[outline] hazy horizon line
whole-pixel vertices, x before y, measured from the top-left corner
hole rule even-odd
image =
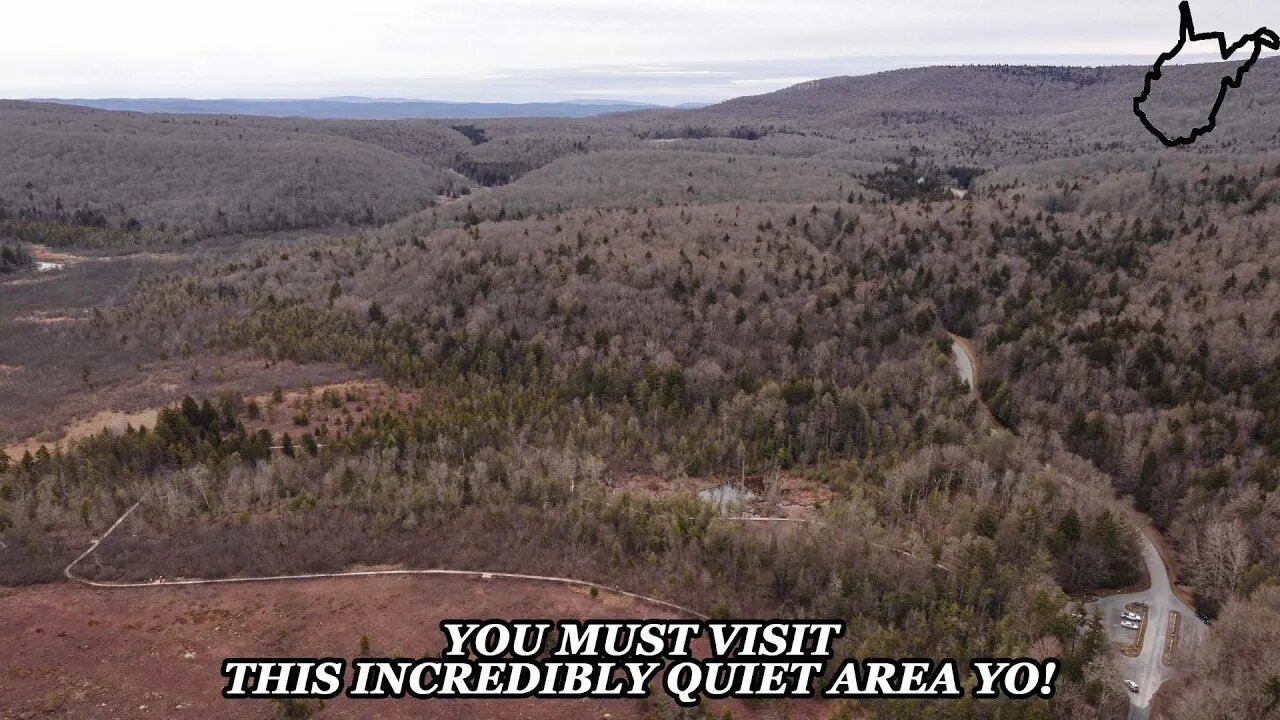
[[[301,102],[305,101],[470,104],[627,103],[670,107],[691,103],[715,103],[734,98],[771,92],[805,82],[836,76],[863,76],[892,71],[942,66],[1041,65],[1068,67],[1146,66],[1154,59],[1135,54],[1082,54],[859,56],[806,60],[785,60],[673,63],[552,69],[508,69],[468,76],[330,80],[323,83],[271,81],[244,87],[244,92],[173,92],[137,93],[104,91],[31,95],[11,99],[54,102],[93,101]],[[1221,61],[1210,54],[1181,57],[1179,64]]]

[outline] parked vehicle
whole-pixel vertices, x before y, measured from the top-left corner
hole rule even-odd
[[[1139,691],[1139,685],[1135,682],[1131,680],[1125,680],[1125,684],[1130,691],[1136,693]]]
[[[1128,620],[1124,620],[1119,623],[1122,627],[1134,630],[1138,630],[1139,626],[1138,624],[1132,621]]]
[[[1142,616],[1140,614],[1132,612],[1123,612],[1122,617],[1126,620],[1135,622],[1139,622],[1142,620]]]

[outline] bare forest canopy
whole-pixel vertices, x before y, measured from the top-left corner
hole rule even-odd
[[[831,200],[853,188],[858,178],[901,158],[922,157],[940,167],[1004,168],[1000,179],[1047,179],[1069,168],[1077,175],[1108,166],[1140,167],[1150,162],[1151,138],[1133,122],[1125,104],[1142,69],[1127,67],[1077,68],[1007,66],[929,68],[815,81],[762,96],[737,99],[699,110],[646,110],[589,119],[425,120],[374,121],[255,117],[247,115],[172,115],[94,110],[74,106],[0,102],[0,218],[11,235],[55,243],[183,238],[387,222],[478,186],[516,185],[494,199],[521,213],[599,204],[707,202],[749,199]],[[1280,64],[1263,60],[1254,71],[1251,84],[1229,97],[1220,129],[1187,154],[1269,147],[1276,140],[1270,86],[1280,79]],[[1197,105],[1198,77],[1214,77],[1216,64],[1170,67],[1165,83],[1175,104]],[[702,169],[702,183],[681,182],[679,174]],[[516,182],[543,167],[547,175]],[[747,163],[739,173],[729,163]]]
[[[0,411],[35,417],[163,379],[194,397],[159,414],[154,428],[104,434],[0,462],[0,581],[44,582],[139,497],[136,525],[98,550],[97,576],[120,579],[286,573],[392,563],[579,575],[720,613],[850,619],[847,655],[1061,656],[1064,679],[1054,700],[996,705],[889,703],[860,708],[871,718],[1091,718],[1123,716],[1126,705],[1098,618],[1075,613],[1071,598],[1142,581],[1137,538],[1113,494],[1149,517],[1200,610],[1225,626],[1169,708],[1172,718],[1265,717],[1279,705],[1268,657],[1280,628],[1275,585],[1280,584],[1280,210],[1278,62],[1264,60],[1222,109],[1218,130],[1188,149],[1164,150],[1130,114],[1141,68],[955,67],[834,78],[693,111],[646,110],[586,119],[331,121],[233,116],[144,115],[22,103],[0,104],[0,331],[20,340],[0,346]],[[255,401],[247,380],[284,367],[378,375],[405,401],[391,408],[317,391],[295,406]],[[743,484],[774,512],[803,511],[815,522],[778,535],[729,522],[678,484]],[[36,281],[28,265],[43,244],[93,251],[52,279]],[[981,360],[977,396],[956,378],[948,332],[972,339]],[[118,245],[155,245],[165,262],[141,253],[106,263]],[[1215,66],[1180,66],[1192,87]],[[289,430],[265,427],[262,413],[285,415]]]

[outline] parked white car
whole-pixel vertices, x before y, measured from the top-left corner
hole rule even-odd
[[[1138,624],[1132,621],[1128,620],[1124,620],[1119,623],[1122,627],[1134,630],[1138,630],[1139,626]]]
[[[1125,680],[1125,684],[1130,691],[1135,693],[1139,692],[1139,685],[1135,682],[1131,680]]]
[[[1122,617],[1126,620],[1135,622],[1139,622],[1142,620],[1142,616],[1140,614],[1132,612],[1123,612]]]

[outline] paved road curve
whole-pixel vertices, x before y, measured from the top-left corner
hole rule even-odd
[[[976,376],[976,360],[971,355],[971,351],[964,340],[952,334],[952,349],[958,373],[963,381],[976,393],[977,389]]]
[[[1172,676],[1174,668],[1163,664],[1163,651],[1169,636],[1169,611],[1175,611],[1181,614],[1179,649],[1185,649],[1199,643],[1203,638],[1207,629],[1190,608],[1175,593],[1162,557],[1145,531],[1140,537],[1143,559],[1151,580],[1150,587],[1144,591],[1105,598],[1089,607],[1103,612],[1103,620],[1110,636],[1129,644],[1134,638],[1134,632],[1120,627],[1121,614],[1126,604],[1134,602],[1146,603],[1149,608],[1143,647],[1140,655],[1136,658],[1121,656],[1118,664],[1124,678],[1139,684],[1139,692],[1131,694],[1129,720],[1147,720],[1150,715],[1151,700],[1162,684]]]
[[[1139,692],[1130,694],[1130,720],[1148,720],[1152,698],[1164,682],[1172,676],[1174,668],[1163,664],[1164,648],[1169,636],[1169,611],[1181,613],[1179,647],[1181,651],[1198,644],[1207,636],[1207,628],[1175,593],[1163,558],[1147,533],[1155,531],[1143,528],[1140,535],[1142,555],[1151,583],[1146,591],[1109,597],[1091,605],[1090,609],[1101,610],[1109,636],[1114,640],[1128,644],[1134,642],[1134,631],[1123,628],[1119,625],[1125,604],[1136,602],[1145,603],[1149,608],[1143,648],[1137,659],[1119,655],[1119,667],[1123,679],[1134,680],[1139,686]],[[978,364],[975,352],[968,340],[952,334],[952,348],[958,374],[976,391]],[[1117,504],[1107,500],[1106,504],[1119,512],[1119,516],[1130,518],[1132,524],[1142,528],[1142,522]]]

